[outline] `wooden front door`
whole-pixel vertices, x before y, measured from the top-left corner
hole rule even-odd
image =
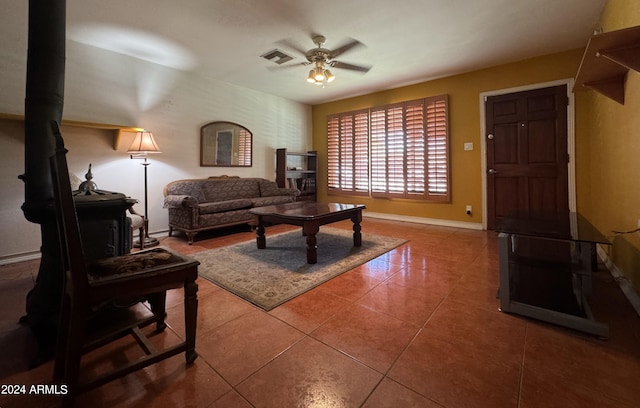
[[[487,229],[494,229],[501,219],[514,210],[520,210],[532,212],[561,211],[568,211],[568,160],[567,137],[567,106],[568,102],[566,85],[487,97],[485,103],[486,120],[487,184]]]

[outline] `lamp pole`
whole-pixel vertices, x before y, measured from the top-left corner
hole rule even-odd
[[[144,167],[144,185],[145,203],[144,207],[145,211],[144,213],[145,229],[145,237],[148,238],[148,224],[147,226],[148,220],[148,174],[147,174],[149,162],[148,161],[146,155],[145,156],[144,161],[142,164]]]
[[[144,207],[144,227],[145,233],[144,238],[144,247],[149,247],[158,245],[159,241],[155,238],[149,237],[148,208],[148,175],[147,173],[149,164],[145,153],[144,161],[141,163],[144,167],[144,200],[145,198]],[[136,245],[139,247],[141,246],[142,242],[140,242]]]
[[[143,219],[144,229],[145,232],[143,237],[135,243],[135,246],[139,248],[158,245],[159,241],[155,238],[149,237],[148,206],[148,169],[149,164],[147,157],[149,153],[160,153],[160,149],[155,141],[151,132],[141,128],[137,133],[128,151],[130,155],[131,159],[135,159],[144,158],[144,162],[140,163],[144,166],[144,215]]]

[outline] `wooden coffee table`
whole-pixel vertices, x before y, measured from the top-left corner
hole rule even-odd
[[[316,236],[320,226],[339,221],[349,219],[353,222],[353,240],[354,246],[359,247],[362,243],[361,229],[362,211],[366,206],[357,204],[323,203],[305,201],[254,208],[249,211],[254,215],[256,227],[256,242],[259,249],[266,249],[266,241],[264,224],[268,222],[302,226],[303,234],[306,238],[307,248],[307,263],[312,264],[317,263],[317,243]]]

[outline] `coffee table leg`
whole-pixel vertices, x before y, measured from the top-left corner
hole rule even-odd
[[[259,218],[257,223],[256,230],[256,238],[257,248],[260,249],[265,249],[266,247],[265,229],[261,218]]]
[[[319,230],[319,222],[305,222],[303,226],[303,235],[306,236],[307,250],[307,264],[317,264],[317,242],[316,235]]]
[[[351,219],[353,223],[353,238],[354,246],[359,247],[362,245],[362,241],[361,228],[362,230],[360,223],[362,219],[362,211],[358,211],[352,215]]]

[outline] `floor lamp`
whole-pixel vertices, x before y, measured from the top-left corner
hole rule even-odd
[[[150,163],[146,160],[149,153],[161,153],[161,152],[153,137],[152,132],[147,130],[143,130],[138,132],[137,132],[134,140],[127,152],[130,154],[131,159],[136,159],[143,158],[144,160],[142,164],[144,167],[144,247],[150,247],[158,245],[159,241],[155,238],[149,237],[148,218],[148,193],[147,170]],[[140,247],[141,242],[139,241],[134,244],[136,247]]]

